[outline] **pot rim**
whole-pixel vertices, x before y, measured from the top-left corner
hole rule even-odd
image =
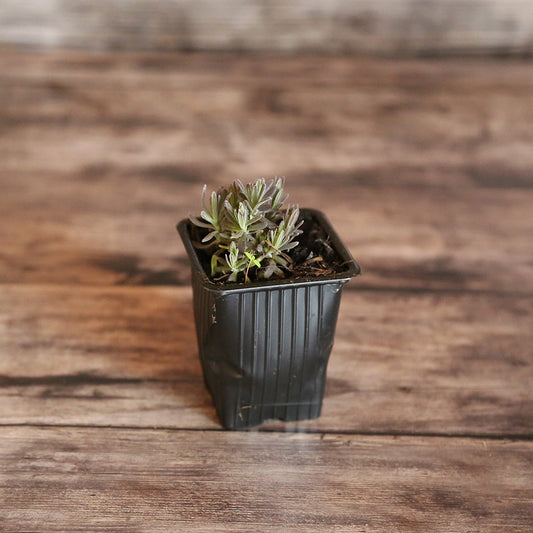
[[[177,224],[177,228],[193,267],[199,274],[203,286],[208,290],[216,292],[221,295],[237,292],[248,292],[281,288],[295,288],[312,285],[325,284],[333,282],[343,284],[361,273],[361,268],[343,243],[324,213],[316,209],[308,208],[301,208],[301,212],[309,214],[316,219],[329,236],[331,244],[346,266],[345,270],[331,274],[302,278],[286,278],[270,280],[253,281],[249,283],[230,283],[222,284],[213,282],[208,276],[200,262],[197,252],[192,243],[189,232],[190,223],[189,219],[183,219]]]

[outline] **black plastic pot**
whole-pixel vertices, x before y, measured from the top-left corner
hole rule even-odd
[[[221,284],[211,281],[205,271],[197,251],[191,241],[189,220],[182,220],[177,226],[191,261],[194,312],[200,357],[206,384],[213,398],[219,419],[224,427],[231,429],[256,425],[267,419],[278,419],[289,421],[315,418],[320,415],[325,385],[327,364],[332,347],[343,284],[360,273],[360,269],[323,214],[316,210],[302,209],[302,214],[320,225],[328,238],[328,242],[343,263],[342,270],[332,275],[301,280],[297,278],[238,284]]]

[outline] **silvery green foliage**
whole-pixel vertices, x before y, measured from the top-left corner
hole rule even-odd
[[[204,186],[202,197],[203,207],[200,217],[189,216],[192,223],[205,231],[206,235],[202,239],[202,246],[211,256],[211,277],[218,279],[223,279],[229,282],[250,281],[250,277],[264,279],[284,277],[284,271],[290,267],[291,259],[286,253],[299,244],[294,239],[301,233],[298,206],[292,206],[285,210],[282,207],[287,198],[284,194],[284,178],[276,178],[268,182],[263,178],[246,185],[236,179],[230,186],[211,193],[210,197],[206,199],[206,186]]]

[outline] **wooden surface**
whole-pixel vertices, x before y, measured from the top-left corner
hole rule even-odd
[[[530,443],[455,439],[435,439],[272,433],[183,432],[98,428],[24,428],[5,428],[0,456],[3,466],[0,476],[8,511],[0,520],[3,531],[106,531],[279,532],[322,531],[329,532],[378,531],[518,531],[530,531],[532,487]]]
[[[346,1],[292,0],[67,0],[3,0],[0,4],[0,43],[46,48],[63,47],[94,50],[211,51],[296,53],[295,52],[392,55],[437,55],[458,54],[530,57],[533,53],[533,5],[530,0],[368,0]]]
[[[377,61],[342,58],[288,58],[200,55],[3,53],[0,57],[0,456],[0,531],[62,531],[529,532],[533,521],[533,215],[533,66],[525,62],[477,61]],[[270,422],[251,431],[222,432],[202,380],[195,342],[187,260],[173,225],[197,207],[203,182],[213,188],[237,176],[243,179],[285,174],[292,201],[324,210],[364,269],[364,275],[345,286],[321,419],[297,423]]]

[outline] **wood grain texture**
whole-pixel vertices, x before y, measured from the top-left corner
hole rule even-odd
[[[485,61],[376,61],[348,58],[286,58],[183,54],[5,53],[0,56],[0,530],[8,532],[110,531],[355,532],[527,533],[533,521],[533,265],[531,254],[533,183],[533,72],[529,63]],[[273,421],[251,431],[221,432],[200,372],[193,321],[188,264],[173,225],[197,207],[202,183],[215,187],[231,179],[285,174],[293,201],[323,209],[364,268],[364,275],[346,286],[331,358],[322,417],[293,425]]]
[[[425,61],[374,62],[344,58],[255,58],[201,55],[169,55],[5,54],[0,58],[2,95],[0,148],[2,155],[0,214],[0,280],[11,283],[152,284],[186,284],[188,266],[174,229],[177,220],[198,209],[202,183],[215,187],[236,177],[286,175],[292,201],[324,210],[365,270],[360,286],[419,289],[533,292],[533,265],[531,261],[533,134],[533,71],[528,63]]]
[[[375,437],[371,438],[330,435],[274,434],[227,432],[180,432],[140,430],[1,428],[0,485],[3,495],[3,509],[0,524],[5,532],[37,530],[43,533],[61,531],[130,531],[155,533],[160,531],[223,532],[373,532],[396,531],[448,533],[468,531],[529,533],[533,499],[532,442],[524,442]]]
[[[330,363],[322,418],[297,424],[269,423],[263,429],[311,431],[338,431],[385,434],[440,434],[533,436],[533,356],[533,299],[510,296],[410,294],[401,292],[347,291],[343,296],[335,344]],[[0,424],[105,425],[202,429],[219,427],[211,401],[204,387],[197,352],[190,289],[166,288],[90,288],[62,286],[0,287],[2,306],[0,321],[3,335],[0,341]]]
[[[277,0],[206,0],[191,2],[183,0],[109,0],[4,0],[0,6],[0,28],[1,42],[42,48],[69,47],[96,50],[211,50],[296,53],[303,52],[405,55],[472,54],[524,55],[532,53],[533,9],[529,0],[359,0],[355,2],[322,2],[315,0],[284,2]]]

